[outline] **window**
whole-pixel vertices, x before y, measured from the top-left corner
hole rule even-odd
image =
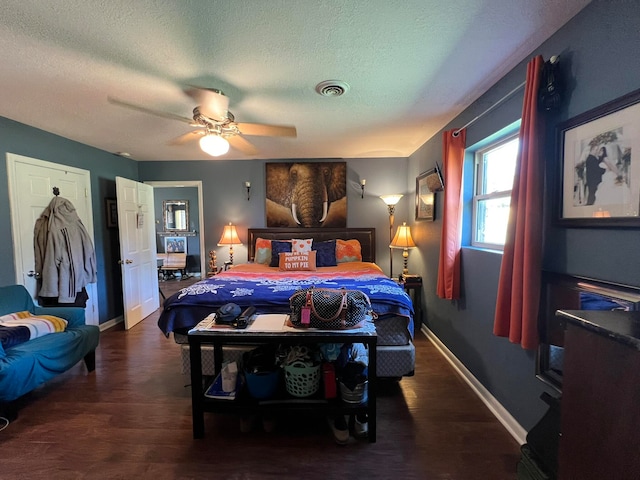
[[[517,134],[491,144],[475,152],[474,173],[474,180],[472,246],[502,250],[505,242],[509,214],[511,193],[514,177],[519,140]]]

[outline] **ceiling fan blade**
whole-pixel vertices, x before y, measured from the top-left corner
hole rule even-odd
[[[249,123],[245,123],[237,122],[237,126],[241,133],[245,135],[262,136],[272,136],[295,137],[297,136],[297,132],[295,126],[277,125],[272,125]]]
[[[248,141],[242,137],[238,135],[232,135],[226,138],[229,142],[231,146],[243,153],[250,155],[254,155],[258,153],[257,148]]]
[[[228,115],[228,111],[229,99],[218,90],[212,89],[205,89],[196,87],[192,87],[185,92],[197,102],[200,112],[207,117],[217,121],[223,121],[227,119]]]
[[[169,119],[176,120],[193,125],[194,125],[194,120],[190,118],[171,113],[155,110],[144,107],[113,98],[114,97],[108,97],[109,103],[120,106],[139,111],[145,113]]]
[[[202,129],[203,130],[196,130],[189,132],[174,139],[168,142],[168,145],[175,146],[182,145],[187,143],[191,141],[197,140],[206,134],[206,130]]]

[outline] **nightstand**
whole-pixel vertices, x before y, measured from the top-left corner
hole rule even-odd
[[[421,303],[422,291],[422,278],[418,276],[409,277],[405,277],[401,274],[397,281],[411,297],[415,313],[414,320],[417,320],[414,325],[414,331],[420,328],[422,324],[422,307]]]

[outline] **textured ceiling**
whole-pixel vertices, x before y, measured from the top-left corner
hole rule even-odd
[[[247,137],[260,151],[252,158],[233,150],[220,159],[407,157],[578,12],[589,0],[129,0],[3,0],[0,9],[0,115],[111,152],[129,152],[137,160],[211,159],[194,142],[181,146],[169,146],[168,141],[191,130],[190,125],[109,104],[108,95],[152,109],[190,117],[196,102],[183,92],[188,85],[221,89],[230,99],[229,109],[239,122],[296,125],[298,138]],[[315,92],[315,85],[331,78],[349,83],[351,91],[339,98],[322,97]]]

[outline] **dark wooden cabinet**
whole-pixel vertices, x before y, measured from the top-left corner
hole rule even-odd
[[[559,455],[559,479],[565,480],[640,479],[640,312],[602,311],[559,311],[558,315],[566,320],[563,392],[561,402],[561,431]]]

